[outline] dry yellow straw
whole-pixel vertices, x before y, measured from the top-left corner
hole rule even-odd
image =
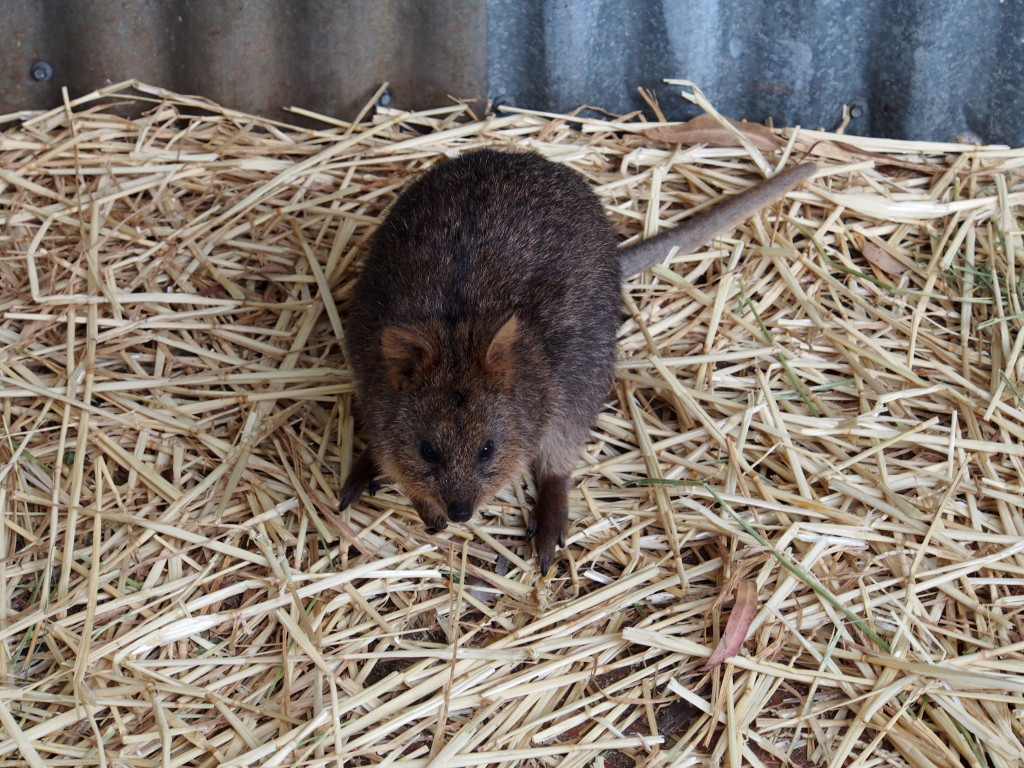
[[[1021,215],[1024,151],[781,131],[780,151],[664,144],[645,138],[643,122],[513,110],[477,121],[459,104],[418,114],[382,109],[358,125],[324,119],[319,130],[294,128],[137,83],[120,83],[45,113],[4,118],[0,153],[0,757],[34,766],[632,766],[636,765],[1017,766],[1024,751],[1024,633],[1024,388]],[[823,168],[813,182],[698,254],[683,254],[628,283],[618,377],[577,471],[569,538],[553,579],[541,581],[523,533],[531,487],[507,488],[473,524],[431,534],[390,485],[337,516],[337,487],[358,448],[349,371],[341,344],[360,248],[398,188],[439,157],[482,145],[528,147],[581,170],[599,191],[622,238],[652,232],[756,181],[762,168],[809,155]],[[740,580],[757,600],[739,654],[709,672],[699,671],[720,641]]]

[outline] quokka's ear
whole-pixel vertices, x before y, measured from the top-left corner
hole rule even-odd
[[[514,314],[499,328],[491,340],[484,357],[484,367],[490,373],[500,376],[505,376],[510,373],[514,358],[514,347],[519,337],[518,320]]]
[[[438,347],[429,338],[418,331],[398,326],[388,326],[382,332],[382,351],[388,384],[395,391],[400,391],[410,379],[424,374],[435,365],[438,355]]]

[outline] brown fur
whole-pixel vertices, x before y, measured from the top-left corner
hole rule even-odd
[[[533,154],[480,150],[435,166],[404,189],[374,235],[356,287],[348,326],[349,354],[355,373],[357,400],[370,448],[355,463],[342,491],[342,509],[358,497],[380,471],[401,487],[428,526],[444,529],[447,518],[462,521],[514,477],[529,468],[537,481],[537,499],[528,530],[537,547],[542,574],[547,572],[566,533],[568,483],[580,449],[611,385],[616,330],[620,320],[620,262],[613,233],[600,203],[580,174]]]

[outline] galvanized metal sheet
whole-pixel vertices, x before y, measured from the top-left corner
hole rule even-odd
[[[0,4],[0,114],[28,108],[48,108],[60,103],[60,87],[67,86],[73,98],[108,83],[134,78],[180,92],[201,95],[235,109],[293,121],[282,109],[291,104],[336,117],[353,117],[383,82],[389,81],[395,98],[416,109],[447,103],[449,94],[483,94],[486,86],[486,15],[483,0],[452,0],[441,3],[411,0],[166,0],[6,0]],[[49,80],[33,79],[33,63],[46,62],[53,71]]]
[[[652,89],[670,118],[695,114],[664,78],[696,80],[721,110],[732,117],[835,129],[846,105],[853,108],[848,132],[898,138],[946,140],[965,135],[988,141],[1024,146],[1024,1],[1020,0],[669,0],[456,0],[441,2],[398,0],[8,0],[0,4],[0,113],[57,105],[63,84],[76,96],[109,82],[133,77],[183,92],[200,94],[235,108],[283,119],[286,104],[351,119],[383,80],[391,81],[396,105],[416,109],[446,103],[448,95],[497,98],[507,103],[560,112],[587,103],[620,113],[643,107],[635,88]]]
[[[636,3],[629,0],[582,2],[490,0],[488,24],[489,90],[516,104],[564,112],[586,102],[620,113],[646,106],[635,91],[640,86],[655,92],[668,117],[680,119],[697,113],[664,79],[686,79],[698,83],[718,109],[732,117],[833,130],[841,123],[844,105],[851,107],[850,133],[898,138],[947,141],[968,133],[987,141],[1024,146],[1024,1],[980,0],[668,0]]]

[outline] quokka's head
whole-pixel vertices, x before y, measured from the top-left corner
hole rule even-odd
[[[523,381],[542,374],[525,368],[527,342],[516,315],[499,324],[473,323],[450,329],[434,322],[418,326],[387,326],[380,340],[387,396],[376,401],[375,455],[382,471],[400,486],[407,496],[436,504],[453,522],[468,522],[476,508],[528,467],[547,414],[547,401],[534,393],[544,390]]]

